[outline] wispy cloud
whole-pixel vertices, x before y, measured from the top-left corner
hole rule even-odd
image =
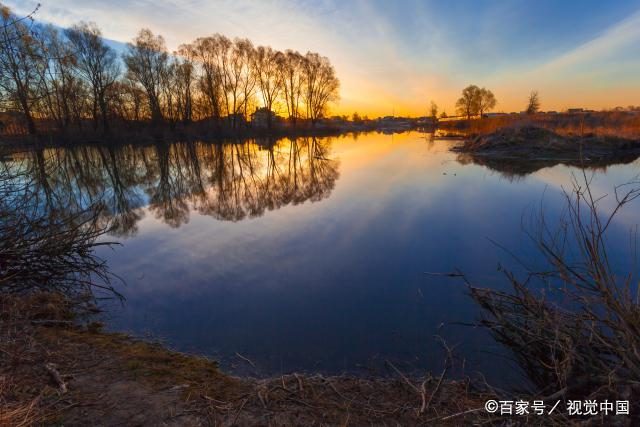
[[[542,72],[551,73],[588,64],[598,63],[602,66],[606,66],[606,60],[612,57],[619,57],[621,52],[631,47],[639,46],[640,42],[640,13],[636,13],[628,18],[606,30],[602,34],[595,37],[589,41],[554,59],[540,67],[537,71]]]

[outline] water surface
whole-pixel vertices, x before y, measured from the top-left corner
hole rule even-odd
[[[501,370],[500,348],[480,329],[457,324],[474,321],[479,314],[461,282],[424,273],[463,270],[477,285],[496,288],[507,286],[496,268],[499,261],[518,270],[512,261],[490,238],[535,263],[541,261],[521,229],[532,211],[543,208],[551,221],[561,212],[561,188],[569,186],[572,174],[581,173],[578,168],[556,165],[525,175],[476,164],[448,150],[455,143],[415,132],[396,135],[370,134],[353,137],[226,143],[182,142],[50,150],[28,153],[33,162],[44,159],[55,161],[57,171],[39,180],[44,193],[56,194],[68,209],[77,209],[99,199],[105,203],[104,222],[117,226],[105,240],[122,242],[122,246],[100,250],[114,272],[125,280],[125,305],[111,304],[107,316],[110,329],[157,338],[178,350],[214,356],[230,371],[264,375],[301,370],[335,373],[379,369],[385,359],[416,368],[439,369],[444,359],[435,335],[442,335],[465,363],[464,373],[483,372],[497,375]],[[593,189],[601,195],[638,174],[636,162],[595,170]],[[613,225],[611,239],[615,257],[624,269],[629,227],[635,225],[640,206],[632,204]],[[236,352],[253,361],[255,368],[236,356]]]

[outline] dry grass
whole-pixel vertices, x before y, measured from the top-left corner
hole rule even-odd
[[[502,128],[509,127],[538,126],[554,132],[563,136],[585,136],[589,135],[618,137],[633,140],[640,140],[640,114],[634,114],[622,112],[598,112],[596,113],[564,114],[539,114],[530,116],[524,115],[512,115],[478,119],[443,122],[439,123],[439,129],[444,132],[449,131],[462,133],[466,135],[484,135],[493,133]]]
[[[589,177],[584,172],[581,179],[575,179],[573,190],[565,193],[566,209],[558,227],[549,227],[542,213],[536,217],[536,228],[529,233],[547,262],[542,270],[529,267],[527,263],[519,260],[528,272],[523,279],[507,270],[503,270],[512,288],[511,292],[498,291],[491,288],[479,288],[469,284],[471,295],[484,311],[481,324],[491,332],[495,339],[509,349],[535,389],[533,394],[538,398],[567,400],[571,399],[630,400],[632,417],[616,421],[624,424],[637,422],[640,406],[635,398],[640,392],[640,298],[637,277],[633,269],[627,274],[620,274],[609,254],[607,242],[607,233],[617,213],[640,195],[640,183],[634,182],[615,188],[615,206],[603,215],[602,199],[592,194]],[[631,234],[631,259],[635,257],[635,234]]]
[[[42,159],[38,164],[29,166],[32,170],[19,169],[9,163],[0,163],[0,293],[18,294],[39,291],[63,293],[67,301],[89,306],[95,290],[101,289],[111,296],[120,296],[111,284],[112,277],[104,261],[95,254],[97,246],[112,245],[107,242],[98,242],[98,238],[106,232],[108,226],[99,226],[101,207],[98,203],[78,212],[68,212],[61,209],[48,209],[54,202],[55,194],[32,181],[34,176],[48,177],[51,169],[57,166]]]
[[[12,385],[10,383],[8,378],[4,376],[0,376],[0,427],[25,427],[34,425],[40,420],[38,404],[39,398],[35,398],[29,401],[22,403],[13,403],[8,401],[5,397]]]

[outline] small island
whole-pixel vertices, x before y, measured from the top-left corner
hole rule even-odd
[[[536,160],[581,160],[588,162],[592,160],[619,159],[632,155],[640,154],[640,141],[613,136],[590,134],[583,136],[564,136],[550,130],[534,125],[526,125],[501,128],[494,132],[486,135],[478,135],[467,140],[461,145],[453,148],[454,151],[472,154],[474,156],[483,156],[506,159],[510,158]]]

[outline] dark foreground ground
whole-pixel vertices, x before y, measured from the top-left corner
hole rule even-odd
[[[98,324],[79,325],[72,320],[61,299],[42,294],[27,298],[3,297],[1,301],[0,346],[0,426],[55,425],[94,425],[117,426],[140,425],[408,425],[465,425],[499,422],[499,417],[492,421],[484,412],[484,403],[490,394],[472,390],[467,381],[442,381],[440,374],[419,379],[410,379],[398,371],[395,378],[362,378],[345,376],[293,375],[265,379],[239,378],[224,375],[211,360],[170,351],[159,345],[138,341],[124,335],[100,332]]]

